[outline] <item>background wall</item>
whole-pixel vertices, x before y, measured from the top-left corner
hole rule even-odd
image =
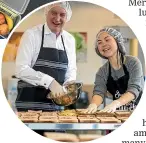
[[[95,54],[94,47],[95,36],[100,29],[106,26],[128,26],[121,19],[116,16],[111,12],[99,6],[87,3],[79,2],[72,2],[71,4],[73,13],[71,21],[66,24],[65,29],[65,30],[73,32],[87,32],[88,41],[87,42],[88,46],[87,51],[87,62],[85,63],[77,63],[77,69],[78,67],[77,75],[77,79],[83,81],[84,84],[89,85],[93,85],[95,76],[95,74],[99,68],[103,63],[102,59],[98,56]],[[44,23],[44,11],[45,10],[41,9],[40,10],[36,12],[23,21],[16,30],[18,32],[23,32],[27,29],[41,23]],[[9,63],[3,63],[2,68],[2,73],[4,89],[6,90],[7,83],[7,79],[13,74],[14,74],[14,68],[15,64],[16,63],[13,62]],[[11,70],[7,70],[11,68]]]

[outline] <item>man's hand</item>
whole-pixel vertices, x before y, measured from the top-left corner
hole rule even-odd
[[[121,106],[121,103],[117,100],[114,101],[110,104],[108,105],[102,110],[99,112],[105,112],[112,113],[116,111],[116,107],[117,108]]]
[[[65,93],[68,93],[67,88],[67,86],[74,84],[75,84],[75,80],[71,80],[73,81],[69,81],[63,84],[63,89]]]
[[[65,86],[75,83],[75,80],[71,80],[73,81],[69,81],[63,84],[63,86]]]
[[[64,95],[65,93],[62,86],[55,80],[54,79],[49,87],[53,96],[53,98],[57,98]],[[49,94],[48,97],[49,98],[50,98]]]

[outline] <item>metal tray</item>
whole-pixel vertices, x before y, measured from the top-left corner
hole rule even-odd
[[[20,14],[23,14],[25,11],[30,1],[31,0],[0,0],[1,1],[11,8],[13,9]]]
[[[26,126],[33,130],[114,130],[121,126],[123,124],[121,123],[25,123]]]

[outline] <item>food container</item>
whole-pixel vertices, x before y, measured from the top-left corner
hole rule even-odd
[[[81,89],[83,84],[79,82],[74,83],[70,84],[65,87],[67,90],[67,94],[62,95],[60,98],[54,98],[52,94],[53,93],[50,93],[50,97],[55,104],[61,106],[68,106],[75,103],[78,99],[80,97]]]
[[[30,1],[31,0],[0,0],[0,13],[2,13],[5,17],[6,23],[8,26],[7,32],[3,33],[5,34],[0,34],[0,39],[4,39],[8,37],[8,36],[12,30],[21,19],[21,13],[22,15],[25,11]],[[2,23],[0,26],[0,30],[3,30]]]

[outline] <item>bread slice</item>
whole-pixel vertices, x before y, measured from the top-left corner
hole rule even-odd
[[[129,117],[131,114],[131,112],[129,111],[116,111],[115,113],[116,117]]]
[[[39,114],[42,116],[56,116],[57,118],[57,112],[43,112]]]
[[[38,118],[36,117],[31,117],[25,116],[21,116],[19,119],[23,122],[27,123],[38,122]]]
[[[24,112],[20,114],[22,115],[20,116],[29,116],[27,117],[31,116],[29,117],[36,116],[38,117],[40,115],[38,113],[34,113]]]
[[[92,134],[80,134],[78,135],[79,139],[80,142],[86,141],[89,141],[97,139],[103,136],[104,135]]]
[[[78,118],[75,116],[58,116],[59,119],[69,119],[67,118],[76,119]]]
[[[77,114],[75,110],[65,110],[57,113],[59,114],[57,115],[62,116],[77,116]]]
[[[42,113],[42,110],[28,110],[29,113]]]
[[[129,117],[118,117],[116,118],[122,121],[120,122],[125,122],[128,118]]]
[[[76,109],[76,112],[83,112],[87,109]]]
[[[57,117],[52,117],[44,116],[40,116],[38,121],[42,123],[58,123],[59,121]]]
[[[96,114],[96,117],[114,117],[115,115],[115,113],[100,112],[98,111],[94,114]]]
[[[95,118],[97,116],[93,115],[79,115],[76,117],[81,118]]]
[[[64,133],[58,133],[44,132],[44,136],[51,139],[58,141],[67,142],[78,142],[79,141],[78,137],[74,134]]]
[[[85,109],[76,109],[76,111],[79,117],[79,115],[95,115],[95,113],[85,113],[83,112],[87,110]]]
[[[18,117],[20,117],[26,112],[15,112]]]
[[[121,123],[121,121],[114,117],[97,117],[97,119],[99,119],[101,123]]]
[[[99,119],[95,118],[84,118],[80,117],[82,118],[78,118],[79,122],[82,123],[99,123],[101,121]]]
[[[62,123],[78,123],[78,119],[74,117],[72,119],[71,117],[61,118],[59,116],[59,122]]]

